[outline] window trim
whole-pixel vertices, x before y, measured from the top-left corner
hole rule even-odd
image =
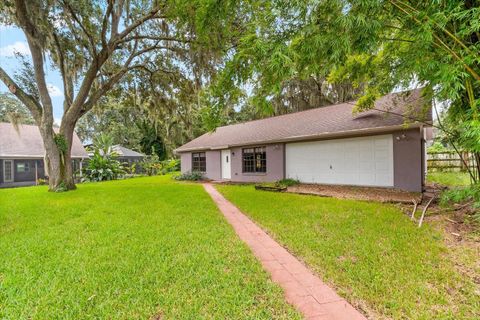
[[[192,152],[191,155],[191,159],[192,163],[191,164],[192,172],[200,172],[205,173],[206,171],[206,152]],[[197,164],[199,167],[199,169],[197,171],[195,167]],[[200,159],[199,160],[195,160],[195,155],[199,155],[196,157]]]
[[[242,174],[261,175],[266,175],[268,166],[267,165],[267,147],[265,146],[254,146],[250,147],[242,148]],[[249,161],[253,161],[253,171],[248,171],[246,170],[245,159],[245,150],[250,150],[248,149],[253,149],[253,159]],[[264,162],[264,166],[261,166],[259,171],[255,163],[257,158],[257,155],[263,155],[264,153],[264,159],[260,159],[259,161]],[[263,149],[263,151],[258,153],[257,149]]]

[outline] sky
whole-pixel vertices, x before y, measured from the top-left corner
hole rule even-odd
[[[22,53],[28,58],[30,53],[26,39],[22,31],[17,28],[0,24],[0,65],[12,78],[20,66],[14,54],[16,52]],[[59,125],[62,114],[63,104],[63,86],[59,72],[48,67],[45,71],[47,76],[47,81],[54,108],[54,112],[55,122]],[[0,92],[8,92],[8,88],[0,80]]]

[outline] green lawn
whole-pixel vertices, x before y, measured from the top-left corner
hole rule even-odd
[[[480,299],[473,283],[459,275],[454,268],[454,262],[445,246],[441,235],[428,226],[418,229],[408,218],[392,205],[288,194],[257,191],[251,186],[222,186],[218,189],[242,210],[262,226],[275,238],[292,252],[302,259],[326,281],[336,287],[339,293],[352,303],[365,309],[375,318],[412,319],[474,319],[480,317]]]
[[[427,175],[427,181],[453,187],[460,186],[466,186],[470,185],[470,178],[468,173],[464,172],[429,172]]]
[[[281,289],[272,282],[246,246],[238,238],[200,185],[172,182],[169,177],[152,177],[113,182],[79,185],[78,191],[56,194],[47,192],[46,187],[37,187],[0,190],[0,319],[246,319],[299,318],[298,314],[284,301]]]

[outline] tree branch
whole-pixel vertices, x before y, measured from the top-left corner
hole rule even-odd
[[[111,16],[111,35],[110,39],[114,39],[117,36],[120,19],[123,11],[123,0],[118,0],[118,2],[113,6]]]
[[[54,39],[55,48],[57,52],[56,53],[59,60],[59,67],[63,82],[64,86],[64,94],[65,98],[64,103],[64,112],[68,109],[73,101],[74,90],[73,89],[73,81],[67,70],[67,66],[65,62],[65,58],[61,46],[60,41],[56,32],[52,30],[52,35]]]
[[[159,11],[160,11],[161,7],[162,6],[156,6],[156,7],[152,9],[149,13],[141,17],[137,20],[128,26],[119,34],[118,33],[118,38],[117,42],[123,39],[136,29],[138,27],[148,20],[160,18],[165,18],[165,16],[156,16]]]
[[[113,0],[109,0],[105,14],[103,18],[102,24],[101,35],[102,47],[107,47],[106,32],[107,34],[108,24],[108,18],[111,14],[113,9]]]
[[[31,53],[36,83],[38,88],[43,111],[42,116],[42,121],[48,123],[49,125],[53,125],[53,108],[51,98],[47,87],[44,69],[44,62],[43,51],[40,46],[41,40],[41,35],[36,28],[36,27],[29,19],[29,13],[24,1],[16,0],[16,12],[19,23],[26,35],[29,48]]]
[[[29,110],[32,114],[37,124],[40,122],[42,115],[42,108],[40,104],[30,95],[20,88],[15,82],[5,71],[1,66],[0,69],[0,80],[7,86],[11,93],[15,95]]]
[[[96,48],[94,39],[92,35],[88,31],[82,22],[78,17],[73,9],[70,5],[70,4],[63,0],[62,2],[64,6],[70,14],[75,22],[77,22],[81,29],[87,37],[89,39],[89,43],[91,47],[92,52],[95,56],[96,52]]]
[[[460,55],[459,55],[443,41],[441,39],[436,33],[432,33],[432,35],[448,53],[452,55],[456,59],[461,62],[465,69],[478,81],[480,81],[480,75],[468,65]],[[398,4],[397,1],[392,0],[388,1],[399,10],[408,16],[410,16],[418,25],[423,23],[419,20],[404,8]],[[462,42],[450,32],[446,29],[441,27],[434,21],[432,22],[443,31],[457,43],[461,45],[465,49],[469,52],[469,48]],[[411,10],[416,12],[416,9],[401,1],[398,2],[401,3]]]
[[[169,41],[183,43],[192,43],[193,41],[194,40],[185,39],[181,39],[173,37],[164,37],[149,35],[136,35],[132,36],[126,37],[125,38],[117,42],[119,43],[123,43],[128,42],[134,40],[146,40],[165,41]]]

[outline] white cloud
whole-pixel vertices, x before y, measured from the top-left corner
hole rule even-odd
[[[48,83],[47,86],[48,91],[51,97],[59,97],[63,96],[63,94],[61,90],[56,86],[50,83]]]
[[[24,55],[30,55],[30,51],[28,46],[26,42],[25,42],[18,41],[13,44],[8,45],[0,48],[0,56],[11,57],[13,57],[17,52]]]

